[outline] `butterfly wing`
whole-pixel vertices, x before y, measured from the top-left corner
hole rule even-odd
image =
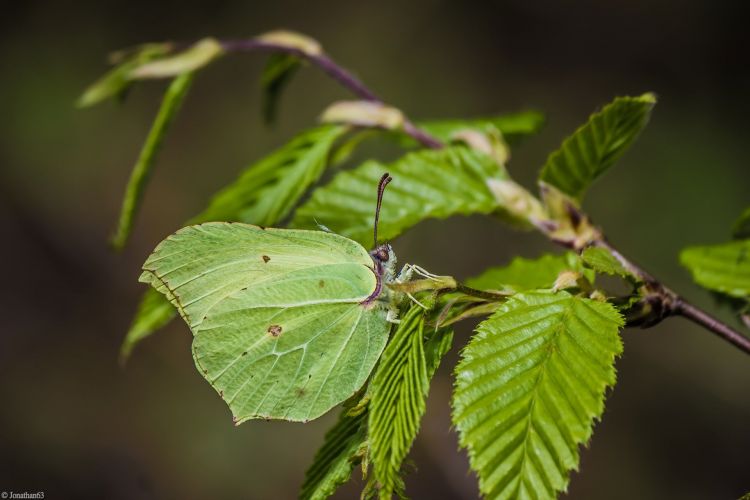
[[[228,404],[237,423],[254,418],[266,418],[305,421],[316,418],[354,394],[364,383],[384,348],[390,327],[382,309],[363,303],[378,287],[372,259],[360,244],[339,235],[316,231],[269,229],[238,223],[207,223],[182,229],[162,242],[144,264],[141,279],[166,295],[177,308],[194,333],[193,350],[196,366]]]

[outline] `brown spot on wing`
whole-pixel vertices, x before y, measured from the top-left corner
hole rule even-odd
[[[282,332],[282,327],[279,325],[270,325],[267,330],[267,331],[270,335],[274,337],[278,337]]]

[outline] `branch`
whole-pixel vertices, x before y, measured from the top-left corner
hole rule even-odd
[[[629,260],[603,238],[594,240],[593,245],[607,249],[627,270],[644,282],[649,291],[647,298],[657,299],[658,303],[657,317],[645,325],[650,326],[658,322],[665,317],[679,315],[703,327],[729,342],[744,352],[750,354],[750,340],[738,331],[699,308],[691,304],[664,284],[658,281],[650,274]]]
[[[746,353],[750,354],[750,340],[739,332],[735,330],[719,320],[693,305],[678,297],[678,299],[675,305],[674,313],[702,326],[727,341],[731,343]]]
[[[317,66],[329,76],[358,97],[364,100],[380,104],[385,103],[378,97],[355,76],[345,68],[339,65],[325,53],[315,54],[308,53],[300,49],[281,44],[259,39],[244,39],[240,40],[220,40],[223,49],[229,52],[237,52],[260,51],[286,53],[308,61]],[[404,132],[426,147],[433,149],[439,149],[444,146],[439,140],[418,127],[406,117],[404,123]]]
[[[688,302],[650,274],[632,262],[613,247],[601,235],[589,243],[606,249],[629,271],[643,282],[648,290],[647,300],[651,301],[650,305],[655,307],[655,311],[650,311],[652,317],[642,323],[646,326],[652,326],[668,316],[679,315],[707,329],[750,355],[750,339],[728,325]],[[282,44],[259,39],[243,39],[241,40],[224,40],[220,42],[223,48],[230,52],[263,51],[285,53],[304,59],[315,65],[344,87],[363,100],[383,104],[385,103],[360,80],[345,68],[339,65],[325,53],[311,54],[299,49]],[[404,132],[426,147],[438,150],[444,146],[439,140],[417,126],[406,117],[404,124]],[[570,248],[570,243],[552,237],[552,230],[543,225],[536,225],[551,241]],[[578,217],[589,219],[581,212]]]

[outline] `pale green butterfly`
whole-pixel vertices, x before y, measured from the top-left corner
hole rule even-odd
[[[390,331],[389,290],[383,284],[394,280],[395,256],[389,244],[377,245],[377,227],[383,192],[391,177],[386,173],[379,183],[374,229],[375,249],[369,252],[357,242],[331,232],[266,228],[240,223],[206,223],[183,228],[161,242],[145,262],[140,280],[153,286],[173,303],[194,334],[192,349],[196,366],[230,407],[235,424],[255,418],[307,421],[318,417],[350,397],[362,387],[384,349]]]

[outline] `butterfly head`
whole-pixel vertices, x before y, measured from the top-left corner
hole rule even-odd
[[[379,276],[392,274],[395,269],[396,263],[396,259],[391,245],[387,243],[378,244],[378,229],[379,219],[383,196],[385,188],[392,179],[388,173],[384,173],[380,180],[378,185],[377,198],[373,230],[374,244],[374,249],[369,253],[375,263]]]

